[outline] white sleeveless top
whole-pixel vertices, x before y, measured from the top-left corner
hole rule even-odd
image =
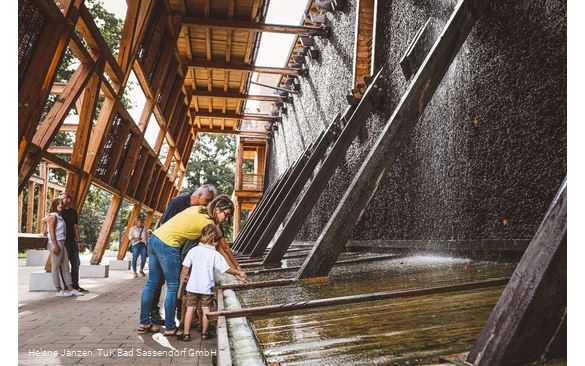
[[[53,212],[49,214],[55,216],[57,220],[55,230],[55,237],[57,241],[64,241],[66,237],[66,225],[62,217],[56,212]],[[48,239],[51,243],[52,242],[50,232],[48,235]]]

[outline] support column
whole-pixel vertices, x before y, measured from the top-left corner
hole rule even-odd
[[[34,182],[30,181],[29,180],[28,184],[27,217],[26,228],[26,232],[28,233],[32,233],[33,227],[34,204]]]
[[[94,265],[100,264],[101,261],[105,252],[107,241],[109,238],[123,200],[121,197],[114,195],[110,204],[108,211],[95,247],[93,253],[90,263]]]
[[[555,358],[566,358],[567,352],[567,181],[565,177],[537,232],[518,265],[509,283],[468,355],[466,364],[482,365],[514,365],[538,363]]]
[[[134,205],[133,209],[130,216],[126,227],[125,234],[122,240],[117,257],[118,260],[122,260],[124,258],[128,248],[130,240],[129,239],[128,234],[133,226],[141,211],[142,203],[139,203]],[[144,224],[145,230],[149,229],[146,226],[146,220]]]
[[[296,279],[327,276],[346,244],[371,199],[375,194],[379,185],[410,135],[464,41],[489,1],[485,0],[463,0],[459,2],[442,32],[396,109],[335,210],[308,257],[299,271]]]
[[[240,231],[241,225],[241,210],[242,206],[239,197],[235,197],[234,217],[233,224],[233,240],[235,241],[236,238]]]
[[[47,213],[47,207],[48,181],[48,166],[46,162],[42,161],[39,165],[41,179],[43,179],[43,184],[39,186],[39,196],[37,214],[37,233],[42,233],[44,230],[42,225],[41,220]]]

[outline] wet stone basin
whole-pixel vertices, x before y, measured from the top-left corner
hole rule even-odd
[[[438,363],[441,356],[469,351],[506,286],[501,286],[430,295],[352,304],[250,317],[251,323],[268,363],[278,362],[282,365],[310,365],[371,364],[420,365]],[[386,260],[339,265],[333,268],[329,281],[298,283],[287,286],[238,291],[238,296],[244,307],[251,307],[388,291],[425,288],[471,282],[512,276],[516,263],[503,263],[425,256],[410,256]],[[294,277],[297,271],[283,271],[276,273],[259,274],[253,281]]]

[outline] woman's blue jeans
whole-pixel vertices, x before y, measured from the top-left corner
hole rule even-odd
[[[141,261],[140,270],[144,269],[146,260],[146,252],[147,248],[145,243],[140,242],[140,243],[132,245],[131,249],[132,251],[132,269],[135,274],[137,271],[136,265],[137,263],[137,259],[138,255],[140,255]]]
[[[166,279],[167,285],[167,290],[164,302],[165,316],[165,331],[176,329],[175,313],[181,268],[180,253],[180,248],[167,245],[157,237],[151,234],[148,247],[149,261],[149,275],[141,296],[140,324],[146,325],[151,323],[150,316],[151,307],[155,291],[163,285]]]

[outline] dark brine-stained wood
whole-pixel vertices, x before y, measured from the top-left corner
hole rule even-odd
[[[536,363],[555,358],[566,358],[567,352],[567,181],[565,177],[539,228],[512,276],[509,283],[467,357],[467,361],[475,365],[522,365]]]
[[[333,213],[309,256],[298,273],[297,278],[321,277],[327,275],[349,239],[361,215],[356,215],[364,210],[376,192],[381,181],[392,164],[433,96],[443,77],[475,23],[479,18],[488,1],[484,0],[463,0],[458,3],[443,31],[386,125],[382,131],[378,139]]]
[[[263,281],[259,282],[247,283],[240,283],[229,285],[214,286],[213,290],[216,291],[229,289],[234,290],[255,289],[258,288],[278,286],[284,286],[292,284],[296,280],[292,279],[278,279],[280,280]]]
[[[499,278],[489,280],[479,281],[447,286],[443,286],[417,289],[389,291],[369,294],[364,294],[322,299],[303,301],[291,303],[239,309],[210,312],[206,315],[209,320],[215,320],[220,316],[224,316],[228,319],[231,318],[271,314],[275,313],[302,310],[331,306],[383,300],[427,295],[460,291],[505,285],[510,278]]]
[[[256,243],[249,256],[258,256],[262,255],[281,224],[291,209],[308,181],[313,174],[318,163],[322,160],[331,141],[335,141],[342,127],[340,120],[345,118],[352,113],[355,107],[349,105],[342,118],[340,114],[336,115],[327,128],[314,140],[314,147],[311,151],[311,155],[300,173],[294,177],[294,181],[290,189],[286,192],[282,198],[277,201],[277,205],[267,219],[262,231],[259,236],[255,239]]]
[[[253,210],[259,213],[254,217],[254,221],[250,223],[250,227],[241,238],[238,242],[237,250],[241,253],[246,254],[250,254],[254,247],[259,236],[272,216],[282,200],[290,190],[296,178],[300,173],[306,164],[311,153],[315,146],[315,140],[299,157],[296,162],[279,183],[275,190],[269,195],[267,194],[263,196],[260,202],[262,205]],[[323,135],[324,131],[320,133]]]
[[[268,228],[268,226],[281,205],[291,190],[295,190],[295,183],[302,172],[307,170],[307,164],[312,161],[310,158],[319,147],[318,145],[326,134],[326,130],[322,130],[319,136],[311,144],[306,150],[292,172],[287,178],[281,188],[274,195],[259,214],[259,219],[250,235],[246,240],[240,251],[244,254],[249,254],[256,257],[263,254],[263,249],[253,254],[252,253],[258,245],[258,241],[262,235]]]
[[[381,70],[375,77],[344,127],[341,133],[323,162],[320,169],[315,175],[308,188],[293,212],[268,255],[266,256],[265,263],[271,263],[278,262],[282,257],[289,247],[301,226],[319,198],[338,166],[344,158],[348,149],[367,119],[373,109],[379,98],[382,90],[377,84],[380,80]]]

